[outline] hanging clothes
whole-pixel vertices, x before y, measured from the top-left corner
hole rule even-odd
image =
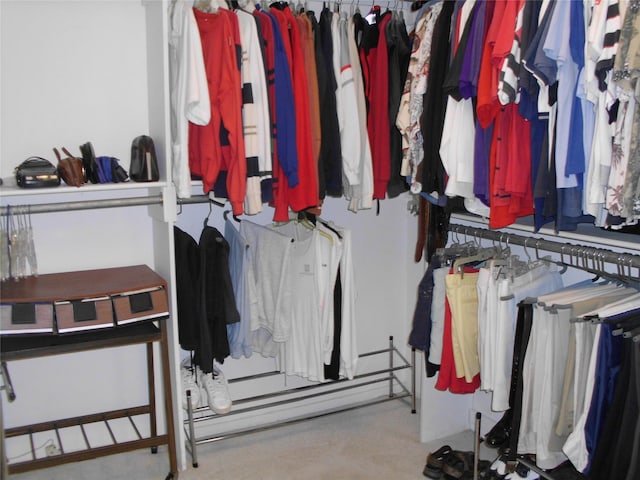
[[[213,189],[221,171],[226,172],[225,187],[235,215],[242,214],[246,190],[246,164],[241,113],[242,105],[239,50],[240,38],[236,15],[224,9],[219,9],[217,13],[208,13],[195,9],[194,13],[198,26],[202,43],[204,62],[209,82],[209,94],[211,105],[211,120],[208,125],[202,126],[191,123],[189,131],[189,162],[191,173],[202,177],[204,190],[206,194]]]
[[[210,340],[206,336],[201,337],[202,348],[203,352],[201,358],[196,357],[196,362],[201,368],[204,373],[211,373],[213,364],[210,357],[221,364],[230,354],[227,332],[227,325],[238,323],[240,319],[236,304],[229,271],[229,244],[221,233],[216,228],[206,226],[201,233],[199,241],[200,259],[200,299],[202,319],[201,323],[208,327]],[[209,354],[209,344],[212,348]]]
[[[385,34],[387,41],[389,64],[389,107],[388,116],[390,120],[390,178],[387,187],[388,198],[394,198],[408,190],[408,185],[401,173],[402,161],[402,136],[399,129],[396,125],[396,120],[399,110],[404,87],[408,71],[408,67],[411,50],[411,46],[404,18],[394,11],[385,29]]]
[[[170,20],[169,49],[172,149],[172,176],[178,198],[187,198],[191,196],[191,179],[189,167],[189,122],[203,126],[209,123],[211,116],[211,108],[201,41],[197,24],[190,2],[180,0],[171,3],[169,15]]]
[[[251,215],[261,212],[263,204],[261,182],[272,178],[272,158],[271,153],[269,107],[264,64],[255,20],[252,14],[246,11],[239,9],[235,11],[239,24],[242,49],[242,61],[241,68],[243,105],[242,109],[244,142],[247,167],[247,175],[246,194],[244,204],[244,213]],[[226,197],[224,194],[219,196]]]
[[[339,175],[340,183],[348,187],[358,184],[360,178],[359,171],[359,164],[361,155],[360,150],[362,144],[360,136],[361,132],[354,78],[350,60],[347,31],[347,21],[344,16],[334,13],[331,20],[331,38],[333,46],[332,59],[332,66],[336,83],[336,89],[335,93],[337,118],[340,138],[340,161],[341,171]]]
[[[461,362],[456,363],[456,353],[461,360],[463,346],[460,341],[460,332],[454,332],[453,321],[453,311],[451,307],[452,302],[457,305],[465,300],[465,292],[471,291],[476,288],[477,270],[465,266],[463,276],[454,273],[452,269],[446,278],[451,278],[453,284],[448,290],[445,305],[445,320],[443,332],[443,342],[441,363],[435,388],[439,390],[447,390],[453,393],[463,394],[476,392],[480,385],[480,373],[474,373],[475,367],[467,370]],[[464,315],[468,320],[468,315],[473,312],[473,302],[468,309],[459,309],[456,313]],[[458,322],[464,320],[459,317]]]
[[[224,236],[229,244],[229,269],[235,300],[239,315],[240,321],[226,326],[231,358],[238,359],[243,356],[247,358],[251,357],[253,352],[251,332],[251,303],[254,299],[251,294],[250,258],[249,250],[250,246],[242,236],[232,220],[225,218]]]
[[[431,47],[429,74],[427,81],[426,91],[423,97],[423,109],[420,122],[422,131],[424,154],[422,172],[417,172],[421,179],[422,192],[430,194],[437,199],[445,199],[444,193],[445,187],[445,173],[439,151],[442,136],[445,113],[446,96],[442,88],[446,75],[448,64],[449,41],[454,2],[443,2],[442,10],[433,28]]]
[[[240,224],[240,234],[249,246],[247,259],[249,264],[248,275],[251,308],[250,329],[252,333],[252,342],[253,350],[260,353],[264,356],[273,356],[277,355],[279,348],[276,342],[284,342],[289,338],[291,330],[291,278],[287,275],[292,248],[292,238],[247,220],[243,220]]]
[[[284,225],[271,228],[295,238],[287,274],[292,279],[290,297],[292,323],[290,336],[281,346],[278,358],[281,371],[288,374],[301,376],[313,381],[323,381],[329,378],[354,378],[357,356],[354,316],[353,268],[351,264],[350,234],[345,230],[330,224],[315,227],[292,221]],[[339,316],[339,345],[335,352],[334,347],[336,340],[336,321]],[[339,278],[340,289],[335,289]],[[340,298],[334,297],[337,291]]]
[[[227,327],[240,322],[240,315],[237,308],[229,268],[229,244],[218,230],[205,225],[201,233],[198,243],[188,234],[174,226],[176,259],[176,273],[178,300],[179,335],[180,345],[183,349],[194,351],[194,362],[205,373],[212,373],[214,360],[221,364],[230,354]]]
[[[287,55],[292,83],[295,112],[297,158],[298,162],[298,183],[286,185],[288,205],[295,211],[301,211],[308,208],[317,206],[319,202],[318,185],[312,147],[309,105],[306,70],[298,25],[289,7],[277,4],[269,10],[278,23]],[[283,7],[280,11],[277,7]]]
[[[359,129],[358,136],[360,143],[358,150],[359,156],[343,164],[344,176],[347,180],[344,190],[345,197],[349,202],[348,209],[354,212],[372,208],[373,200],[373,176],[371,151],[367,129],[367,109],[365,96],[362,70],[359,59],[358,47],[355,35],[356,29],[356,19],[359,13],[349,17],[346,27],[347,31],[347,45],[352,72],[353,84],[355,95]],[[352,179],[353,174],[357,180]]]
[[[517,306],[522,300],[554,291],[562,287],[562,280],[555,266],[543,263],[533,267],[529,266],[527,270],[514,275],[504,268],[491,262],[483,279],[493,285],[477,287],[491,296],[486,296],[483,303],[487,305],[484,318],[482,316],[478,318],[481,330],[480,337],[486,341],[483,345],[483,358],[482,367],[483,389],[492,392],[492,411],[505,411],[510,407],[508,403],[517,313]],[[500,274],[500,269],[505,269],[505,275]]]
[[[278,221],[287,217],[288,201],[287,193],[289,185],[298,185],[298,161],[296,145],[297,128],[295,121],[295,111],[292,81],[289,66],[289,62],[279,24],[270,12],[258,10],[254,14],[260,18],[264,38],[269,39],[268,35],[272,34],[272,42],[267,42],[268,73],[268,87],[271,111],[272,133],[272,140],[274,144],[274,153],[272,194],[271,206],[275,207],[274,220]],[[271,48],[273,48],[273,64],[270,57]]]
[[[319,91],[317,66],[315,54],[315,32],[310,18],[306,13],[302,12],[295,16],[299,26],[307,77],[307,82],[309,103],[313,158],[317,177],[317,172],[322,139]],[[318,179],[319,191],[320,189],[320,184]]]
[[[338,81],[334,64],[334,47],[340,55],[340,45],[334,46],[332,33],[333,13],[328,7],[322,9],[318,23],[318,34],[320,59],[319,63],[323,68],[318,72],[319,80],[321,111],[322,143],[320,157],[320,162],[324,184],[324,190],[320,193],[323,199],[325,195],[336,196],[342,195],[342,157],[340,129],[337,106],[337,97]]]
[[[198,283],[200,277],[199,268],[200,263],[199,252],[197,243],[193,237],[174,225],[174,239],[176,262],[176,285],[178,329],[178,336],[180,347],[185,350],[193,351],[199,348],[199,319],[201,319]]]

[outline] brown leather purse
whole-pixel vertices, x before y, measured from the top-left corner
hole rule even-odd
[[[85,183],[85,178],[84,173],[83,162],[81,158],[73,156],[65,147],[62,147],[62,151],[68,157],[62,158],[58,150],[54,147],[53,150],[58,160],[58,164],[57,166],[58,172],[63,181],[68,185],[78,187]]]

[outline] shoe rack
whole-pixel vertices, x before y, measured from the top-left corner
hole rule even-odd
[[[388,348],[360,354],[358,358],[388,355],[388,368],[359,373],[351,380],[346,379],[313,384],[266,394],[233,399],[232,410],[224,415],[216,415],[207,407],[192,408],[190,398],[191,392],[187,390],[187,417],[184,423],[186,439],[186,449],[190,453],[193,467],[198,468],[198,445],[210,443],[302,422],[332,414],[353,410],[392,400],[402,400],[410,406],[412,415],[416,413],[415,378],[415,350],[410,360],[406,359],[397,348],[391,335]],[[196,430],[202,427],[217,429],[215,423],[230,416],[240,416],[259,411],[264,411],[313,399],[356,389],[361,389],[380,382],[388,384],[388,394],[362,402],[316,412],[302,416],[236,430],[226,430],[222,428],[214,433],[199,434]],[[229,379],[229,389],[233,398],[233,386],[241,383],[254,382],[272,376],[285,376],[281,372],[273,371],[259,374]],[[395,373],[406,369],[410,370],[411,385],[407,386]]]

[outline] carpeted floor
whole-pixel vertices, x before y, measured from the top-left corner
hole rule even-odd
[[[419,419],[417,414],[412,415],[406,403],[392,401],[347,412],[327,416],[292,425],[198,446],[199,468],[190,467],[179,473],[179,478],[185,480],[281,480],[292,479],[321,480],[325,479],[366,480],[384,479],[403,480],[425,479],[422,473],[427,453],[447,444],[458,450],[473,450],[473,432],[469,431],[428,444],[419,443]],[[164,479],[169,470],[166,449],[161,448],[157,456],[143,450],[11,476],[14,480],[75,480],[114,479],[131,480]],[[493,459],[494,451],[483,450],[480,458]]]

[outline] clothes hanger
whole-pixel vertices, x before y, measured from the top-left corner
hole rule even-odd
[[[605,284],[595,288],[590,286],[584,287],[584,291],[581,295],[579,294],[574,298],[562,299],[561,297],[557,302],[559,308],[572,308],[572,317],[569,322],[582,321],[580,318],[585,311],[590,310],[600,310],[622,299],[626,299],[630,296],[634,294],[635,290],[627,287],[623,287],[613,284]]]
[[[336,229],[332,226],[331,227],[330,223],[323,219],[319,217],[316,219],[325,227],[330,230],[342,241],[343,237],[341,233]]]
[[[223,213],[223,217],[225,221],[228,220],[228,216],[231,211],[229,210],[225,210]],[[236,215],[232,215],[233,220],[237,222],[238,223],[242,222],[241,221]]]
[[[307,212],[301,211],[303,212],[299,212],[296,221],[297,223],[311,230],[315,230],[322,236],[328,239],[333,246],[334,240],[332,236],[327,232],[317,228],[315,223],[313,223],[309,217]],[[315,221],[315,215],[314,218]]]
[[[612,303],[603,308],[601,308],[596,311],[587,312],[581,316],[581,318],[590,317],[594,321],[606,321],[606,319],[621,314],[640,308],[640,291],[639,293],[626,298]]]
[[[463,266],[471,263],[482,262],[496,257],[500,255],[500,250],[495,247],[489,247],[487,248],[482,248],[477,251],[476,254],[465,257],[461,257],[454,261],[453,269],[455,273],[460,273],[462,278],[464,271]]]
[[[448,246],[436,249],[435,255],[438,256],[443,264],[448,264],[453,260],[460,257],[467,257],[476,253],[480,247],[480,242],[476,237],[474,241],[467,241],[467,227],[465,227],[464,235],[466,240],[462,244],[458,235],[458,230],[454,231],[453,243]]]
[[[540,239],[536,239],[535,247],[536,257],[537,260],[546,262],[552,264],[554,264],[561,267],[560,274],[564,274],[568,269],[568,265],[560,260],[560,262],[553,260],[548,256],[540,258],[539,253],[539,247]],[[562,258],[562,253],[564,246],[561,246],[561,260]]]
[[[498,252],[495,257],[491,259],[491,266],[496,267],[495,272],[495,278],[496,282],[500,277],[510,273],[515,261],[511,257],[511,253],[509,245],[509,238],[508,234],[501,233],[500,237],[497,239],[498,245],[496,246],[494,240],[492,243],[493,248]],[[506,234],[506,241],[503,247],[502,240]]]
[[[197,9],[206,13],[216,13],[217,11],[217,6],[213,6],[212,0],[198,0],[194,2],[194,7]]]
[[[204,225],[203,225],[205,228],[208,227],[208,223],[210,216],[212,212],[212,203],[210,199],[209,204],[209,210],[208,215],[205,217],[204,221]]]
[[[208,221],[211,215],[213,209],[212,207],[214,204],[220,207],[224,207],[224,203],[222,203],[211,198],[209,198],[209,203],[208,201],[209,207],[209,211],[207,216],[205,217],[204,222],[204,227],[208,227]]]

